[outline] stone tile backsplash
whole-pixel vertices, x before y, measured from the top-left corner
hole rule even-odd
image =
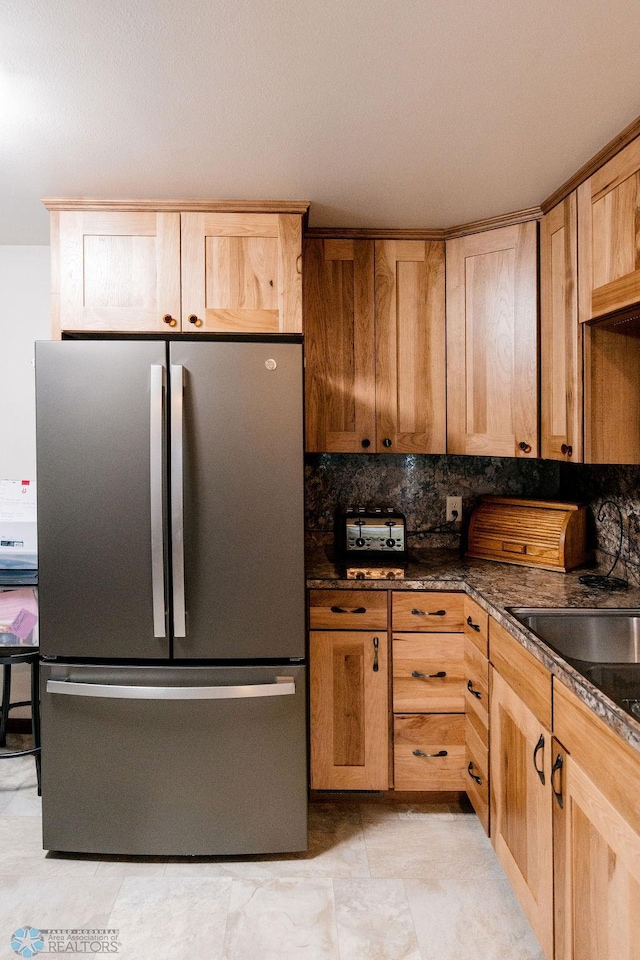
[[[542,497],[557,497],[559,489],[559,464],[549,461],[508,458],[470,457],[439,455],[413,455],[307,454],[305,458],[306,500],[306,522],[307,532],[333,532],[336,511],[349,505],[389,505],[403,512],[407,518],[407,528],[415,544],[421,541],[433,546],[459,546],[461,533],[459,523],[452,527],[445,525],[445,499],[447,495],[463,496],[463,517],[468,520],[471,511],[482,494]]]
[[[620,514],[622,518],[622,544],[621,557],[611,575],[620,577],[635,585],[640,584],[640,465],[612,465],[560,464],[560,496],[570,500],[586,501],[589,505],[590,541],[595,547],[598,565],[604,573],[610,569],[618,550],[620,535]]]

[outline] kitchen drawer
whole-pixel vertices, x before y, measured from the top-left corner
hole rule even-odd
[[[465,731],[464,716],[442,714],[433,716],[417,715],[398,715],[394,717],[394,790],[417,790],[450,791],[466,789],[465,775]]]
[[[475,811],[487,835],[489,835],[489,751],[476,737],[473,729],[467,724],[465,736],[466,746],[465,769],[465,783],[464,788]]]
[[[455,633],[441,633],[428,636],[417,636],[413,634],[393,634],[393,708],[395,712],[444,713],[463,713],[465,708],[464,687],[464,635]]]
[[[457,632],[463,630],[464,593],[431,592],[415,591],[408,592],[394,591],[392,595],[392,627],[394,631],[446,632]]]
[[[309,620],[311,629],[361,630],[387,630],[387,590],[361,591],[357,590],[310,590]]]
[[[474,727],[478,735],[488,748],[489,704],[489,667],[487,659],[478,651],[473,642],[465,637],[465,687],[464,691],[465,701],[465,711],[469,721]]]
[[[489,617],[488,613],[473,600],[465,595],[463,612],[464,618],[464,631],[466,635],[475,645],[480,652],[486,657],[488,657],[488,621]]]

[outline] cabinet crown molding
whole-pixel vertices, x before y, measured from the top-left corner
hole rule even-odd
[[[107,211],[136,212],[149,211],[161,213],[170,212],[214,212],[237,213],[273,213],[306,215],[311,201],[259,200],[237,200],[151,199],[57,198],[43,198],[42,203],[50,212],[69,211]]]

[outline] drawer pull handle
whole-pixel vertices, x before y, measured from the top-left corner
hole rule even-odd
[[[331,612],[339,614],[362,614],[366,613],[366,607],[360,607],[351,609],[347,609],[339,606],[331,606]]]
[[[433,612],[420,610],[416,608],[411,609],[411,614],[417,616],[438,616],[438,617],[446,615],[446,610],[438,610]]]
[[[467,688],[471,695],[480,700],[482,696],[481,692],[473,689],[473,685],[472,680],[468,680]]]
[[[424,758],[436,758],[449,756],[447,750],[441,750],[437,753],[430,754],[426,753],[418,749],[413,750],[413,755],[417,757]]]
[[[540,751],[544,749],[545,741],[544,735],[541,733],[533,752],[533,764],[536,771],[542,784],[545,785],[545,777],[544,770],[538,767],[537,762],[537,756]]]
[[[482,778],[476,775],[472,772],[474,767],[473,761],[470,761],[467,770],[468,774],[477,784],[482,785]]]
[[[378,672],[379,670],[378,654],[379,644],[379,637],[374,637],[373,639],[374,655],[373,672]]]
[[[412,678],[422,679],[441,678],[445,678],[447,675],[445,671],[440,671],[436,673],[432,674],[425,674],[414,669],[411,674]]]
[[[519,449],[523,451],[523,452],[527,454],[531,452],[531,445],[525,441],[523,441],[519,443]]]
[[[471,617],[472,616],[468,616],[466,621],[469,626],[476,632],[480,632],[481,628],[478,624],[474,623]]]
[[[572,455],[572,446],[565,443],[564,442],[561,446],[561,453],[566,456],[571,457]]]
[[[558,754],[551,770],[551,784],[553,793],[557,803],[560,808],[563,809],[564,805],[562,790],[557,790],[555,784],[555,775],[557,771],[561,773],[563,765],[563,757],[559,754]]]

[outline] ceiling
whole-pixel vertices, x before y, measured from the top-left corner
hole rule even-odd
[[[640,3],[634,0],[251,0],[3,0],[0,4],[0,244],[48,243],[48,218],[39,197],[311,199],[311,226],[445,227],[538,204],[640,113],[638,50]]]

